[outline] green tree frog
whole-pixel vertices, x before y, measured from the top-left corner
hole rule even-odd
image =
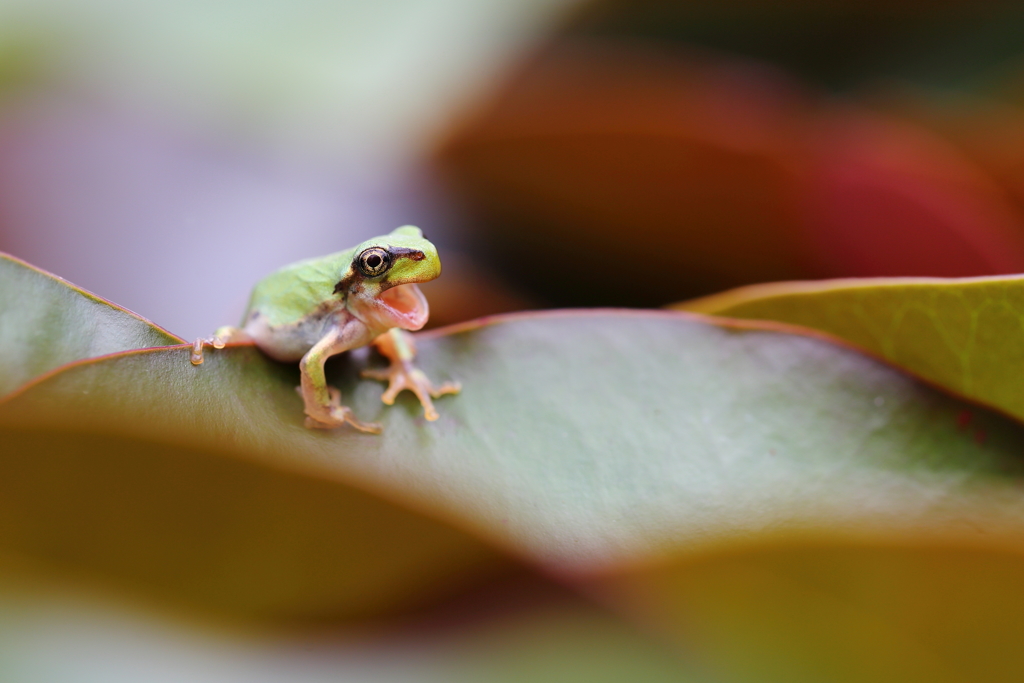
[[[212,338],[195,340],[190,361],[196,366],[203,362],[203,345],[221,348],[228,342],[251,341],[271,358],[286,362],[300,362],[300,393],[305,403],[306,427],[330,429],[347,423],[363,432],[380,433],[380,424],[359,422],[350,408],[341,405],[340,391],[326,383],[324,365],[328,357],[372,343],[391,362],[387,370],[365,370],[363,376],[390,382],[381,399],[389,406],[404,388],[415,392],[429,421],[439,418],[430,398],[460,392],[459,383],[432,384],[423,372],[411,365],[417,351],[410,331],[420,330],[429,316],[428,303],[416,284],[438,278],[442,267],[435,247],[415,226],[403,226],[384,236],[376,237],[348,250],[287,265],[266,277],[254,287],[241,327],[221,327]]]

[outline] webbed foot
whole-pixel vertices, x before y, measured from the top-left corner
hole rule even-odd
[[[387,369],[379,370],[370,369],[362,371],[362,377],[390,382],[381,399],[387,405],[392,405],[400,392],[407,389],[411,391],[416,395],[424,409],[424,416],[429,421],[436,421],[439,416],[433,405],[431,398],[438,398],[447,394],[458,394],[461,389],[461,384],[457,382],[448,382],[436,387],[427,377],[424,372],[414,367],[408,362],[394,359]]]

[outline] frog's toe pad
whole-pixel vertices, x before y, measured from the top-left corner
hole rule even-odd
[[[430,393],[433,398],[438,398],[444,395],[452,394],[453,395],[460,393],[461,389],[461,383],[457,382],[446,382],[439,387],[431,387]]]

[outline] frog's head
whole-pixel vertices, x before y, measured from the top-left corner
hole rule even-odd
[[[403,226],[384,236],[371,239],[357,246],[348,273],[337,287],[345,290],[347,307],[355,316],[372,328],[382,331],[395,327],[410,330],[419,330],[426,323],[429,313],[428,303],[416,284],[432,280],[440,275],[441,267],[437,251],[433,244],[424,238],[419,228],[412,226]]]

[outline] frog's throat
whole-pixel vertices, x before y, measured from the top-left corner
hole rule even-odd
[[[408,283],[389,288],[380,294],[376,301],[378,310],[373,312],[377,318],[383,317],[388,328],[395,327],[415,331],[423,327],[429,316],[429,307],[426,299],[417,285],[412,283]]]

